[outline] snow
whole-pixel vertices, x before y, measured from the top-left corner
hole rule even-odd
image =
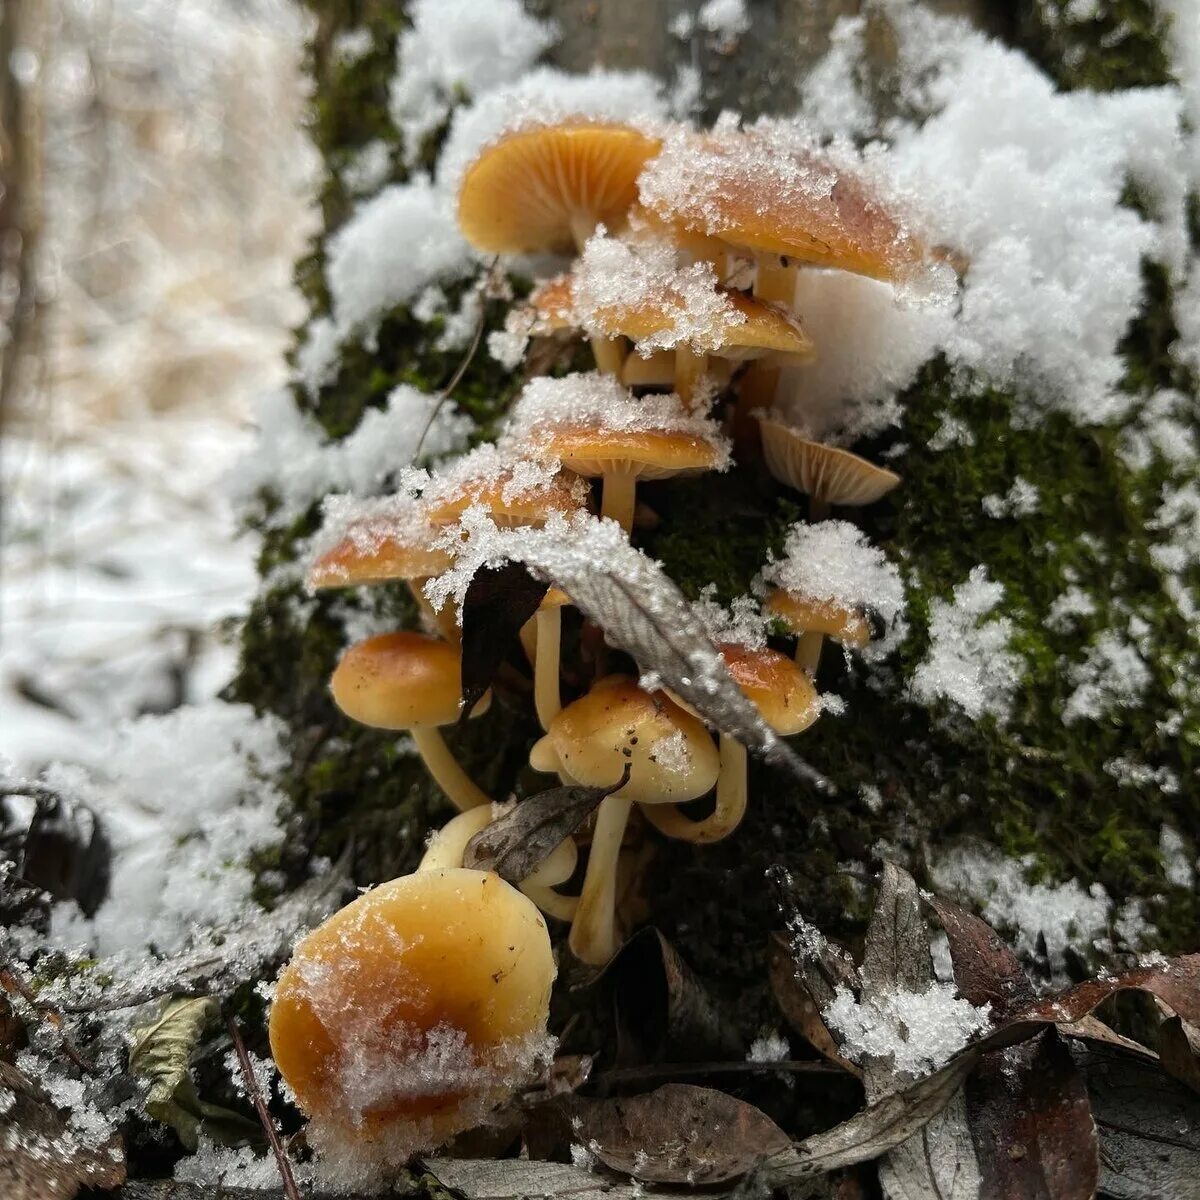
[[[790,1046],[786,1038],[779,1033],[773,1031],[757,1038],[753,1042],[747,1055],[747,1062],[763,1064],[788,1061],[791,1056]]]
[[[1008,491],[1003,495],[993,494],[985,495],[981,501],[981,506],[986,516],[995,519],[1000,519],[1008,517],[1019,518],[1030,515],[1038,510],[1039,494],[1037,487],[1018,475],[1013,480]]]
[[[1094,616],[1097,611],[1097,603],[1092,595],[1076,585],[1072,585],[1067,588],[1052,602],[1045,619],[1045,626],[1053,632],[1066,633],[1077,624],[1077,618]]]
[[[1182,835],[1170,825],[1165,824],[1160,828],[1159,851],[1163,861],[1163,871],[1168,883],[1176,887],[1192,890],[1195,880],[1195,856],[1188,853]]]
[[[910,692],[915,700],[929,706],[946,699],[959,707],[973,721],[989,714],[1002,724],[1009,717],[1014,693],[1021,676],[1022,659],[1009,647],[1014,625],[1009,618],[991,615],[1003,596],[1003,586],[988,578],[986,566],[973,567],[966,581],[954,587],[952,600],[934,599],[930,605],[930,650],[911,675]]]
[[[695,16],[697,24],[708,32],[720,35],[723,39],[734,39],[749,30],[751,22],[745,6],[745,0],[706,0]]]
[[[1154,768],[1143,762],[1124,756],[1119,756],[1104,763],[1103,770],[1118,782],[1118,786],[1127,787],[1154,786],[1166,795],[1176,795],[1180,790],[1179,780],[1175,772],[1167,767]]]
[[[1082,661],[1071,664],[1066,671],[1067,681],[1075,687],[1063,707],[1063,721],[1069,725],[1082,720],[1100,720],[1119,708],[1136,706],[1151,681],[1151,673],[1137,647],[1122,633],[1114,629],[1100,631],[1090,645]]]
[[[586,75],[576,75],[548,67],[535,67],[514,83],[496,88],[477,99],[474,103],[456,110],[438,165],[437,180],[446,195],[455,197],[467,168],[483,148],[517,128],[533,124],[546,124],[572,117],[631,123],[654,131],[669,112],[661,82],[646,72],[595,69]]]
[[[889,1058],[896,1073],[913,1078],[927,1075],[948,1061],[974,1037],[990,1028],[990,1004],[978,1008],[958,995],[953,984],[934,982],[923,993],[900,989],[859,1001],[846,985],[838,985],[833,1001],[821,1012],[827,1027],[841,1039],[840,1051],[853,1062]]]
[[[53,765],[44,775],[45,784],[82,801],[99,818],[113,850],[109,893],[90,922],[69,902],[54,907],[52,933],[59,944],[72,947],[82,944],[102,955],[153,948],[162,953],[181,949],[197,930],[231,924],[251,903],[254,875],[249,863],[255,853],[279,844],[285,834],[278,820],[284,797],[269,780],[287,765],[283,723],[271,716],[257,717],[250,707],[214,700],[159,716],[143,717],[119,727],[93,770]]]
[[[1145,925],[1131,913],[1119,913],[1102,885],[1094,883],[1086,887],[1075,879],[1063,882],[1029,882],[1036,865],[1033,855],[1018,860],[1004,857],[998,850],[980,843],[967,842],[936,853],[930,864],[930,876],[935,890],[963,903],[979,905],[981,917],[992,927],[1012,936],[1015,951],[1028,961],[1039,957],[1039,935],[1044,940],[1050,968],[1055,981],[1066,982],[1067,952],[1072,950],[1089,959],[1095,951],[1111,952],[1110,925],[1127,949],[1137,949]],[[1122,928],[1117,925],[1122,914],[1125,918]]]
[[[452,205],[428,179],[418,176],[409,182],[390,186],[359,207],[347,223],[330,239],[325,275],[330,292],[335,323],[343,340],[354,332],[370,341],[381,318],[398,305],[411,305],[429,285],[462,279],[476,268],[476,258],[458,230]]]
[[[416,0],[407,10],[412,23],[397,39],[397,69],[390,90],[390,113],[403,138],[405,155],[410,165],[417,161],[424,139],[446,121],[460,88],[474,99],[518,79],[555,40],[555,26],[528,16],[520,0],[490,0],[484,5],[475,0]]]
[[[904,620],[905,590],[898,568],[888,560],[884,552],[871,544],[861,530],[848,521],[830,520],[812,524],[800,522],[790,528],[784,541],[782,557],[773,560],[762,570],[762,582],[817,601],[825,601],[852,609],[864,609],[878,614],[887,632],[878,645],[890,648],[907,632]]]
[[[621,239],[606,237],[603,227],[586,243],[573,272],[573,318],[586,332],[601,335],[613,332],[615,313],[664,310],[668,317],[665,328],[637,342],[637,349],[646,357],[656,349],[672,349],[687,342],[698,353],[721,348],[731,327],[745,323],[746,318],[717,287],[717,276],[711,263],[699,262],[679,267],[676,248],[668,241],[651,238]]]
[[[758,601],[753,595],[736,596],[729,606],[722,606],[716,598],[716,584],[704,586],[692,609],[715,644],[730,643],[756,650],[766,648],[769,620],[762,612]]]

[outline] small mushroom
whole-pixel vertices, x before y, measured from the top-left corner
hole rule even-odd
[[[524,453],[543,460],[557,460],[580,475],[603,479],[601,515],[618,521],[627,532],[631,528],[636,502],[636,484],[639,479],[655,480],[723,468],[728,464],[728,446],[715,422],[689,412],[675,395],[635,398],[614,379],[591,374],[533,381],[513,408],[509,436],[521,444]]]
[[[821,711],[814,686],[805,672],[786,656],[768,648],[754,649],[735,643],[726,643],[717,647],[731,675],[746,696],[755,704],[763,718],[779,736],[788,737],[801,733],[815,722]],[[709,844],[722,839],[734,831],[743,818],[747,802],[747,755],[744,745],[723,731],[720,735],[720,768],[714,812],[702,820],[692,821],[675,806],[658,805],[644,809],[646,819],[668,837]]]
[[[870,641],[870,625],[861,610],[826,599],[817,599],[775,588],[768,594],[764,607],[767,612],[782,619],[798,637],[794,661],[814,677],[818,668],[824,637],[830,637],[841,645],[860,649]]]
[[[838,505],[858,507],[877,502],[901,483],[900,476],[848,451],[805,438],[798,431],[768,417],[761,417],[759,421],[764,455],[768,469],[776,480],[810,496],[810,516],[815,520],[825,519],[831,506]]]
[[[571,950],[584,962],[598,966],[608,961],[617,949],[615,909],[619,852],[632,805],[678,804],[703,796],[717,781],[721,765],[718,752],[703,724],[662,694],[644,692],[631,677],[610,676],[596,683],[590,692],[562,710],[530,754],[530,763],[537,771],[560,772],[585,786],[610,787],[620,780],[626,763],[631,769],[628,783],[602,800],[597,813],[585,879],[570,936]]]
[[[545,858],[534,871],[517,885],[547,915],[566,921],[573,920],[578,903],[578,897],[564,896],[553,890],[555,886],[567,882],[576,870],[578,851],[573,838],[568,837]],[[417,872],[462,867],[467,846],[473,837],[491,824],[496,817],[495,806],[479,806],[458,814],[432,836]]]
[[[461,677],[462,659],[458,648],[448,642],[417,633],[400,632],[374,636],[346,650],[332,676],[331,689],[336,705],[351,719],[374,728],[409,731],[431,775],[456,807],[463,811],[492,802],[468,776],[448,748],[438,728],[458,723],[462,708]],[[481,715],[490,704],[490,692],[480,699],[471,716]]]
[[[624,228],[637,195],[637,179],[646,162],[659,152],[660,140],[628,125],[577,120],[555,125],[539,125],[513,131],[484,149],[465,173],[458,200],[458,222],[464,236],[474,246],[489,253],[579,252],[600,223],[613,231]],[[621,369],[621,351],[601,338],[593,342],[598,367],[613,375]]]
[[[436,1148],[455,1134],[476,1125],[534,1074],[553,1046],[546,1033],[550,993],[556,972],[548,930],[534,903],[494,873],[460,869],[429,869],[382,884],[340,910],[298,943],[278,982],[269,1020],[270,1045],[276,1065],[319,1134],[334,1133],[339,1143],[375,1142],[399,1163],[416,1151]]]
[[[419,501],[406,497],[391,497],[373,506],[377,511],[360,519],[352,519],[334,533],[332,544],[318,554],[310,566],[307,579],[308,585],[312,590],[381,584],[400,580],[406,583],[426,623],[447,636],[458,636],[433,609],[423,591],[426,581],[449,570],[455,560],[452,552],[434,545],[440,532],[428,519]]]

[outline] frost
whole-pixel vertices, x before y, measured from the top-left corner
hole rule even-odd
[[[897,567],[889,561],[883,551],[871,544],[857,527],[846,521],[830,520],[814,524],[798,523],[790,528],[783,546],[782,557],[771,561],[762,572],[763,582],[818,601],[827,601],[850,608],[861,608],[877,613],[888,634],[874,648],[874,653],[882,654],[903,638],[906,627],[904,620],[905,590]]]
[[[518,79],[552,43],[556,35],[553,25],[528,16],[520,0],[490,0],[484,5],[475,0],[417,0],[407,9],[413,23],[397,40],[397,71],[390,88],[390,116],[403,136],[406,161],[412,166],[419,158],[424,140],[447,119],[460,88],[474,98]]]
[[[506,329],[493,331],[487,337],[487,347],[489,355],[507,370],[513,371],[519,366],[525,355],[529,342],[529,334]]]
[[[329,242],[326,273],[338,335],[344,339],[355,332],[370,340],[380,319],[395,306],[412,304],[429,285],[463,278],[476,268],[476,257],[457,229],[453,204],[425,178],[417,177],[409,182],[390,186],[362,205]]]
[[[691,769],[691,754],[687,740],[682,730],[676,730],[676,732],[656,742],[651,757],[654,762],[665,770],[673,774],[684,775]]]
[[[1104,763],[1103,770],[1109,775],[1122,787],[1154,786],[1167,795],[1179,794],[1180,786],[1179,779],[1175,772],[1168,767],[1153,768],[1147,764],[1127,757],[1119,756]]]
[[[1138,413],[1136,421],[1122,431],[1118,451],[1129,470],[1142,472],[1151,465],[1156,455],[1173,468],[1181,468],[1195,462],[1197,457],[1197,443],[1194,429],[1187,421],[1191,401],[1179,391],[1163,390],[1147,400]]]
[[[958,995],[953,984],[933,982],[924,993],[900,989],[859,1002],[846,985],[840,985],[822,1015],[828,1027],[841,1036],[841,1052],[854,1062],[890,1058],[895,1072],[912,1077],[924,1076],[946,1063],[975,1036],[990,1028],[990,1004],[978,1008]]]
[[[647,72],[633,71],[627,72],[597,69],[585,75],[570,74],[550,67],[535,67],[514,83],[491,90],[470,105],[456,110],[438,166],[437,179],[447,196],[456,196],[465,172],[480,150],[510,131],[529,124],[550,123],[572,117],[586,117],[599,120],[630,122],[654,128],[667,114],[668,109],[661,83]]]
[[[975,445],[975,436],[968,423],[960,418],[949,416],[944,416],[941,424],[928,443],[929,449],[938,452],[957,446],[969,447]]]
[[[1007,493],[1003,496],[992,494],[982,497],[981,506],[987,516],[994,519],[1009,517],[1019,518],[1030,515],[1038,510],[1039,500],[1039,493],[1036,487],[1018,475],[1013,481]]]
[[[983,919],[996,929],[1012,933],[1016,951],[1029,961],[1040,956],[1039,938],[1043,938],[1051,972],[1056,980],[1066,979],[1067,951],[1075,951],[1087,957],[1096,949],[1110,950],[1109,925],[1114,916],[1112,900],[1098,882],[1086,888],[1074,879],[1063,883],[1029,882],[1028,877],[1036,865],[1032,855],[1019,860],[1005,857],[992,847],[970,842],[940,853],[931,863],[930,872],[935,889],[962,902],[979,905]],[[1135,950],[1141,933],[1131,920],[1117,935]]]
[[[1169,825],[1164,824],[1160,829],[1159,852],[1163,862],[1163,870],[1168,882],[1176,887],[1192,889],[1195,881],[1195,858],[1187,852],[1183,838],[1178,831]]]
[[[925,659],[915,668],[910,686],[913,699],[929,706],[944,698],[959,706],[969,718],[976,720],[988,713],[1003,722],[1009,715],[1013,694],[1020,679],[1021,658],[1009,648],[1014,626],[1007,617],[989,617],[1003,596],[1003,586],[988,579],[986,567],[973,567],[966,581],[954,587],[952,601],[934,599],[930,606],[930,647]]]
[[[89,922],[71,905],[55,906],[54,929],[58,943],[76,944],[81,938],[102,955],[152,946],[162,953],[181,948],[197,928],[229,924],[250,905],[255,876],[249,864],[254,854],[279,844],[284,834],[278,819],[285,800],[271,780],[287,766],[283,724],[274,717],[257,717],[249,706],[213,701],[163,716],[145,716],[122,727],[106,755],[103,776],[90,777],[76,768],[52,767],[45,776],[46,784],[83,800],[103,824],[113,852],[109,895]]]
[[[1052,602],[1045,619],[1045,626],[1053,632],[1065,633],[1078,623],[1077,618],[1094,616],[1097,611],[1097,605],[1093,596],[1078,586],[1071,585]]]
[[[764,1063],[784,1062],[790,1059],[791,1053],[787,1039],[777,1032],[771,1032],[754,1040],[747,1055],[747,1062]]]
[[[1066,678],[1074,687],[1063,708],[1063,719],[1068,725],[1083,719],[1099,720],[1117,708],[1136,706],[1151,681],[1151,673],[1138,649],[1117,630],[1103,630],[1092,642],[1083,661],[1071,665],[1066,672]]]
[[[767,647],[767,631],[769,623],[755,597],[748,595],[736,596],[729,607],[722,606],[716,599],[716,584],[707,584],[693,605],[693,610],[715,644],[732,643],[756,650]]]

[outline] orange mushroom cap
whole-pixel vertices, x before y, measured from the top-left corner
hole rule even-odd
[[[814,685],[806,672],[789,657],[769,648],[754,649],[738,643],[724,643],[717,648],[734,681],[756,706],[764,719],[776,733],[786,737],[800,733],[813,724],[820,715],[820,705]]]

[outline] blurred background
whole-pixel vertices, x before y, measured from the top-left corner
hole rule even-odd
[[[254,398],[285,380],[289,330],[303,314],[290,269],[317,225],[312,199],[317,161],[304,132],[305,99],[302,63],[307,18],[288,0],[0,0],[0,756],[24,775],[57,758],[92,762],[117,721],[212,695],[229,678],[235,652],[221,622],[240,611],[252,586],[255,543],[238,530],[221,480],[249,443]]]

